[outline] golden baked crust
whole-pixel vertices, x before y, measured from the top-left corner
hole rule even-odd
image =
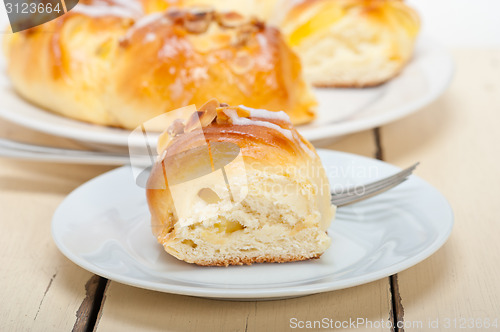
[[[315,254],[311,256],[301,256],[297,255],[283,256],[255,257],[257,258],[236,257],[228,259],[222,260],[201,260],[196,262],[196,265],[205,266],[224,266],[226,267],[230,265],[251,265],[257,263],[283,263],[316,259],[320,258],[321,254]]]
[[[47,109],[72,118],[97,124],[121,127],[132,129],[160,114],[189,104],[200,105],[212,96],[236,104],[242,104],[274,111],[286,110],[295,124],[304,123],[313,120],[316,101],[302,77],[300,61],[285,43],[279,31],[258,21],[247,19],[233,13],[221,14],[208,9],[163,10],[169,7],[173,2],[138,0],[124,2],[115,0],[97,1],[86,0],[62,17],[24,32],[8,35],[5,43],[9,75],[17,92],[27,99]]]
[[[195,264],[222,266],[248,264],[260,262],[284,262],[318,258],[329,245],[330,241],[326,233],[333,215],[328,179],[313,146],[298,134],[283,112],[276,113],[242,107],[215,107],[211,101],[211,111],[199,112],[203,129],[190,131],[187,124],[175,129],[173,125],[160,139],[158,149],[160,157],[152,169],[146,192],[148,203],[152,217],[151,221],[153,232],[166,251],[179,259]],[[189,211],[187,216],[180,216],[172,189],[178,182],[164,174],[173,169],[177,178],[187,179],[192,174],[204,174],[200,170],[203,166],[200,157],[205,146],[209,151],[214,165],[225,156],[226,150],[217,146],[222,143],[238,146],[245,166],[229,164],[224,168],[228,177],[232,176],[237,186],[230,189],[237,195],[243,181],[248,183],[247,195],[228,209],[219,209],[223,204],[218,202],[204,210],[205,205],[198,209],[200,199],[193,199],[204,187],[216,190],[218,185],[205,181],[200,185],[190,182],[189,187],[179,192],[183,200],[187,200]],[[215,211],[219,211],[212,217],[206,216],[206,211]],[[224,194],[219,185],[219,194]]]
[[[306,79],[318,87],[360,87],[375,86],[385,82],[398,75],[410,59],[413,52],[414,43],[420,27],[419,15],[401,0],[299,0],[295,1],[285,0],[242,0],[238,1],[224,0],[184,0],[177,4],[186,5],[196,2],[212,5],[219,10],[237,10],[242,7],[242,12],[257,15],[263,20],[280,28],[287,42],[301,58]]]
[[[289,171],[287,166],[291,165],[296,168],[306,165],[313,159],[315,165],[320,161],[313,146],[298,133],[289,121],[277,119],[251,117],[247,113],[248,119],[256,121],[263,121],[277,125],[281,130],[279,130],[257,124],[241,125],[234,125],[230,119],[225,118],[223,111],[226,107],[219,108],[216,120],[202,130],[186,133],[177,137],[166,146],[163,139],[159,138],[158,149],[159,154],[168,149],[170,155],[176,155],[184,151],[192,150],[204,145],[219,142],[236,144],[240,150],[246,165],[250,165],[261,168],[269,165],[274,166],[282,166],[281,172]],[[152,224],[161,226],[162,236],[166,236],[174,226],[175,220],[171,210],[168,206],[172,204],[172,198],[168,189],[168,182],[163,173],[163,168],[176,161],[167,158],[159,160],[152,169],[146,192],[153,220]],[[196,162],[191,169],[187,164],[183,164],[183,172],[195,172],[198,165]],[[165,180],[165,187],[161,189],[149,189],[159,187],[153,184],[164,182]],[[242,109],[238,107],[228,107],[228,109],[239,109],[241,115]],[[284,136],[283,131],[291,133],[289,137]],[[162,136],[168,136],[167,130]]]

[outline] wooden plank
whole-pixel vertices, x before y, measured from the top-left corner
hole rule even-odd
[[[144,290],[112,282],[107,291],[101,318],[98,323],[98,331],[236,331],[287,331],[300,321],[316,321],[325,318],[341,322],[363,318],[372,322],[391,319],[391,295],[389,289],[389,279],[385,278],[376,282],[344,290],[286,300],[257,302],[220,301],[168,294]],[[332,149],[357,153],[368,156],[374,156],[377,150],[374,140],[373,131],[365,131],[345,138],[327,145]],[[377,329],[361,326],[355,331],[387,331],[391,329],[384,328]],[[292,317],[298,320],[291,322]]]
[[[288,331],[302,323],[307,325],[307,321],[321,321],[325,318],[341,322],[363,318],[372,322],[383,320],[387,322],[390,318],[390,296],[387,278],[382,280],[354,288],[286,300],[254,302],[221,301],[168,294],[144,290],[112,282],[109,287],[97,331],[212,331],[216,332],[233,331]],[[360,325],[355,331],[388,331],[391,329],[375,328],[366,328]]]
[[[416,173],[438,188],[450,201],[455,213],[455,226],[450,239],[444,247],[424,262],[399,274],[399,286],[404,312],[406,331],[430,331],[428,324],[438,319],[438,330],[449,331],[459,330],[464,318],[469,325],[472,319],[478,320],[467,329],[471,331],[480,330],[480,323],[485,324],[485,319],[497,319],[500,327],[500,266],[497,262],[500,255],[500,242],[497,237],[500,232],[500,177],[498,171],[500,159],[500,50],[462,50],[454,52],[458,70],[451,88],[436,102],[416,114],[381,129],[382,143],[387,161],[403,167],[418,160],[422,161]],[[416,326],[422,321],[423,327]],[[500,329],[491,327],[495,331]]]
[[[109,281],[105,278],[95,275],[85,284],[86,296],[82,302],[76,313],[77,318],[72,330],[73,332],[88,331],[93,331],[100,312],[107,286]]]
[[[58,250],[52,240],[50,227],[52,215],[58,205],[68,193],[85,181],[111,168],[109,167],[36,163],[28,161],[17,161],[0,158],[0,222],[1,226],[0,239],[0,297],[2,301],[0,308],[0,331],[68,331],[72,329],[77,319],[76,315],[85,298],[93,296],[92,289],[86,291],[85,286],[94,275],[77,266],[62,255]],[[18,137],[41,144],[48,143],[47,137],[0,120],[0,132],[3,137]],[[53,139],[61,144],[63,140]]]

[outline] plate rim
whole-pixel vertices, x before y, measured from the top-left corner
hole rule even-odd
[[[380,270],[347,279],[321,283],[312,285],[295,286],[284,288],[236,289],[206,288],[199,286],[172,285],[165,282],[160,288],[157,282],[145,281],[137,281],[133,278],[125,277],[115,273],[109,273],[88,263],[63,245],[56,235],[56,222],[62,206],[74,195],[84,187],[89,186],[112,173],[118,173],[130,168],[130,166],[122,166],[102,174],[86,182],[75,189],[60,203],[53,216],[51,224],[51,232],[54,243],[64,256],[77,265],[86,270],[113,281],[140,288],[167,293],[217,299],[240,300],[266,300],[309,295],[348,288],[376,281],[407,269],[425,260],[443,246],[450,236],[454,225],[454,215],[449,201],[434,187],[416,175],[412,175],[414,181],[418,181],[443,199],[444,203],[443,208],[449,216],[447,229],[434,240],[431,244],[418,254],[399,263],[393,264]],[[400,168],[379,160],[350,153],[322,149],[318,149],[319,154],[343,155],[344,157],[355,158],[381,165],[388,166],[396,170]]]
[[[439,55],[442,59],[442,63],[446,64],[442,69],[442,74],[434,89],[409,103],[391,108],[390,111],[359,119],[328,123],[315,127],[302,129],[298,126],[298,130],[307,140],[316,141],[338,137],[372,128],[392,122],[416,112],[426,105],[430,104],[446,91],[453,78],[456,67],[452,56],[447,49],[427,34],[422,34],[418,36],[417,45],[421,44]],[[0,116],[16,124],[48,134],[71,139],[82,142],[97,143],[109,145],[124,146],[130,144],[137,145],[142,144],[142,135],[140,139],[129,138],[130,131],[124,129],[102,126],[71,119],[45,110],[31,103],[35,107],[41,112],[46,112],[57,119],[73,122],[78,127],[68,126],[63,126],[59,124],[45,121],[41,122],[37,119],[32,119],[28,117],[19,115],[15,112],[0,105]],[[149,137],[150,144],[155,144],[156,134]],[[96,127],[99,131],[92,131],[92,127]],[[9,85],[11,86],[8,77],[5,77]],[[79,128],[83,125],[88,127]]]

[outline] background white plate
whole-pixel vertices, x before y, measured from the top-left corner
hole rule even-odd
[[[251,266],[211,267],[201,267],[180,261],[167,254],[152,235],[144,190],[135,185],[130,167],[122,167],[95,178],[77,189],[66,198],[56,211],[52,224],[52,232],[55,243],[68,258],[83,268],[115,281],[143,288],[172,293],[205,297],[235,299],[269,299],[305,295],[345,288],[373,281],[401,271],[425,259],[442,246],[450,234],[453,224],[453,214],[446,200],[436,189],[414,175],[403,184],[381,195],[357,204],[339,209],[337,217],[329,230],[333,245],[317,260],[280,264],[256,264]],[[333,187],[360,184],[395,173],[398,168],[379,161],[350,154],[321,150],[320,154]]]
[[[398,77],[379,87],[360,89],[333,89],[329,88],[315,89],[320,104],[317,118],[313,123],[298,127],[305,138],[314,141],[343,135],[375,127],[390,122],[414,112],[431,102],[444,92],[450,83],[454,68],[451,56],[439,45],[426,36],[422,36],[418,41],[414,58]],[[94,125],[69,119],[46,111],[24,100],[15,93],[5,72],[5,59],[1,57],[0,69],[0,101],[0,116],[20,125],[51,134],[83,141],[111,145],[127,146],[129,131],[121,129]],[[144,146],[143,135],[138,135],[131,140],[131,145]],[[149,143],[156,146],[157,135],[151,135]]]

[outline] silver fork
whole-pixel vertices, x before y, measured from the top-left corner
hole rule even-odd
[[[0,138],[0,157],[9,157],[19,159],[23,159],[50,162],[59,162],[89,164],[123,165],[130,163],[129,154],[93,151],[77,150],[61,148],[33,145]],[[417,166],[419,162],[396,174],[369,184],[357,186],[345,189],[340,193],[331,193],[331,202],[338,207],[349,205],[369,198],[384,192],[404,182]],[[146,157],[145,164],[149,162]]]
[[[382,193],[400,184],[408,179],[408,178],[419,164],[419,161],[413,165],[393,175],[371,183],[348,188],[339,193],[331,193],[331,202],[338,207],[349,205],[364,200]]]

